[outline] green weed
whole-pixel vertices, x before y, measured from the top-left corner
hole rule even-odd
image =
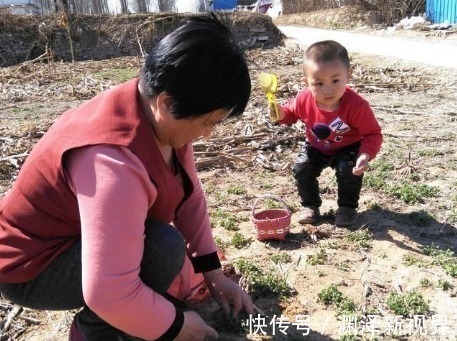
[[[17,107],[14,107],[11,109],[14,114],[36,114],[42,112],[46,107],[45,105],[41,104],[23,104]],[[24,118],[29,118],[30,116],[28,115]]]
[[[421,277],[420,284],[423,287],[429,287],[433,284],[432,283],[428,278],[424,277],[422,279]]]
[[[346,272],[349,271],[349,267],[350,268],[347,262],[341,262],[337,264],[336,263],[336,268],[338,269]]]
[[[382,173],[386,174],[393,170],[395,168],[393,164],[388,161],[383,157],[379,158],[378,158],[372,163],[370,163],[370,166],[371,172]]]
[[[214,238],[216,244],[219,249],[223,252],[225,252],[230,244],[229,242],[224,241],[219,237],[218,236]]]
[[[432,244],[432,245],[425,246],[423,250],[424,254],[432,257],[434,263],[439,265],[445,270],[447,274],[453,277],[457,277],[457,259],[454,254],[454,252],[449,249],[445,250],[441,250],[436,246]]]
[[[369,201],[371,202],[367,203],[367,209],[374,211],[381,211],[382,209],[382,208],[377,202]]]
[[[320,302],[325,304],[326,305],[337,304],[343,300],[344,296],[341,291],[340,292],[336,286],[337,285],[331,284],[330,286],[321,290],[318,294],[318,298],[317,302],[319,303]]]
[[[249,261],[243,258],[241,258],[235,262],[235,265],[241,273],[248,275],[257,275],[261,274],[261,271],[259,266],[251,261]]]
[[[378,309],[374,307],[370,306],[368,306],[365,311],[363,315],[365,316],[365,320],[366,318],[366,317],[371,315],[372,316],[378,316],[380,313]]]
[[[253,288],[259,296],[263,296],[286,297],[290,297],[293,292],[292,288],[287,283],[284,278],[280,277],[273,272],[269,272],[253,279]]]
[[[436,149],[432,148],[431,149],[427,149],[419,150],[418,152],[419,156],[423,156],[432,157],[436,156],[440,154],[440,151]]]
[[[412,181],[417,182],[421,179],[419,174],[415,173],[412,173],[409,175],[409,179]]]
[[[243,195],[247,193],[247,190],[243,187],[239,185],[230,185],[227,190],[227,192],[228,194]]]
[[[302,207],[300,204],[296,203],[291,203],[293,204],[288,204],[287,206],[289,210],[293,213],[300,211],[300,210]]]
[[[356,310],[356,306],[353,300],[348,299],[350,298],[344,297],[342,301],[336,305],[336,311],[338,316],[348,316],[354,314]]]
[[[436,197],[439,193],[439,188],[434,186],[430,186],[425,184],[415,184],[411,185],[406,183],[396,184],[389,188],[389,192],[395,197],[407,203],[420,203],[424,201],[424,198],[432,197]]]
[[[435,221],[434,217],[424,210],[420,210],[420,211],[409,212],[408,216],[412,224],[416,226],[421,226],[426,227],[424,226],[429,226]]]
[[[326,212],[323,213],[322,216],[324,218],[334,219],[336,214],[336,210],[332,208]]]
[[[221,209],[217,208],[210,213],[211,220],[212,220],[214,225],[225,229],[231,231],[238,231],[239,229],[238,224],[239,226],[240,219],[235,215]]]
[[[371,248],[371,244],[373,237],[371,233],[367,230],[357,230],[359,231],[350,232],[346,237],[346,239],[356,245],[360,248],[363,249],[367,249]]]
[[[365,187],[377,189],[383,189],[387,188],[387,181],[386,183],[387,175],[385,174],[366,173],[363,178],[363,186]]]
[[[241,233],[237,232],[236,231],[231,240],[231,244],[236,248],[240,249],[251,244],[252,240],[252,238],[245,238]]]
[[[267,209],[283,209],[284,207],[284,205],[280,202],[276,200],[268,198],[267,197],[264,201],[264,207]]]
[[[317,302],[321,302],[327,305],[333,305],[336,307],[336,311],[338,316],[349,315],[353,314],[356,310],[356,306],[354,302],[348,298],[340,291],[338,289],[333,283],[329,287],[325,288],[318,293],[318,297]]]
[[[390,309],[398,315],[404,316],[413,315],[425,315],[429,310],[429,306],[420,293],[419,294],[416,290],[412,290],[404,294],[401,294],[394,292],[389,295],[387,299],[386,303]]]
[[[266,181],[261,183],[260,188],[264,190],[268,190],[273,188],[273,184],[270,180],[269,182]]]
[[[252,284],[253,293],[257,296],[289,297],[295,292],[287,283],[284,278],[280,277],[271,271],[263,271],[260,265],[254,263],[243,258],[241,258],[235,262],[235,266],[241,273],[247,277]]]
[[[287,253],[285,252],[281,252],[272,256],[271,259],[275,264],[282,263],[289,263],[292,261],[292,257]]]
[[[274,181],[275,173],[269,172],[263,172],[258,175],[258,179],[261,180],[260,187],[261,189],[268,190],[273,188],[274,186]]]
[[[408,266],[414,265],[423,266],[424,264],[424,263],[420,258],[413,254],[409,253],[405,255],[404,255],[402,259],[404,264]]]
[[[447,291],[450,290],[454,288],[454,285],[448,281],[443,279],[439,279],[438,282],[438,287],[442,289],[443,291]]]
[[[327,243],[322,246],[330,249],[335,249],[335,250],[339,248],[339,245],[337,241],[331,241]]]
[[[448,217],[448,222],[451,223],[457,223],[457,209],[453,209],[450,213]]]
[[[215,200],[218,202],[227,202],[228,198],[228,194],[225,192],[220,191],[216,191],[214,194]]]
[[[356,334],[351,333],[347,333],[340,336],[339,341],[358,341],[362,340],[361,336],[360,336]]]
[[[111,81],[115,83],[122,83],[127,81],[138,76],[140,70],[136,67],[128,67],[120,69],[113,69],[101,70],[96,72],[92,75],[95,79],[102,80]]]
[[[320,249],[316,254],[312,255],[307,258],[306,262],[311,265],[324,265],[327,259],[327,255],[324,249]]]

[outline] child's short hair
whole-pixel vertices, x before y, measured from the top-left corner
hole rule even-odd
[[[311,60],[317,62],[329,62],[337,59],[341,60],[348,69],[350,68],[350,61],[347,50],[344,46],[337,42],[332,40],[323,40],[315,43],[309,46],[306,50],[304,56],[304,61]]]

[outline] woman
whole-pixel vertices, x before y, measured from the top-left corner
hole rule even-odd
[[[162,39],[151,51],[141,71],[140,77],[106,91],[62,115],[37,144],[25,162],[16,181],[0,203],[0,291],[4,297],[17,304],[35,309],[53,310],[83,308],[75,317],[70,332],[70,340],[129,340],[139,338],[147,340],[200,340],[217,338],[217,332],[192,311],[182,311],[167,300],[167,290],[182,268],[187,253],[195,271],[202,273],[209,291],[226,313],[253,312],[253,305],[249,295],[236,284],[223,275],[211,229],[204,196],[196,171],[192,147],[192,140],[210,135],[216,125],[228,118],[241,115],[249,99],[251,88],[246,59],[232,38],[228,29],[213,15],[191,18],[182,26]]]

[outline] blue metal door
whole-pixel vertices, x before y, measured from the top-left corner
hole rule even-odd
[[[457,23],[457,0],[426,0],[426,9],[427,19],[435,23],[444,23],[453,24]]]
[[[216,10],[231,10],[237,7],[237,0],[214,0],[213,5],[213,9]]]

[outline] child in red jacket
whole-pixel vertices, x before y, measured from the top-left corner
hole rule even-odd
[[[335,219],[336,226],[350,226],[356,222],[358,202],[362,185],[363,172],[368,168],[368,164],[380,150],[383,139],[379,125],[368,102],[347,86],[351,74],[349,57],[346,49],[337,42],[328,40],[314,43],[306,50],[304,60],[305,88],[289,103],[278,108],[278,120],[280,124],[291,124],[301,120],[306,124],[306,143],[300,150],[293,171],[303,209],[300,213],[299,222],[303,224],[316,222],[320,214],[319,209],[322,203],[319,193],[318,178],[324,168],[331,167],[335,170],[338,186],[338,208]]]

